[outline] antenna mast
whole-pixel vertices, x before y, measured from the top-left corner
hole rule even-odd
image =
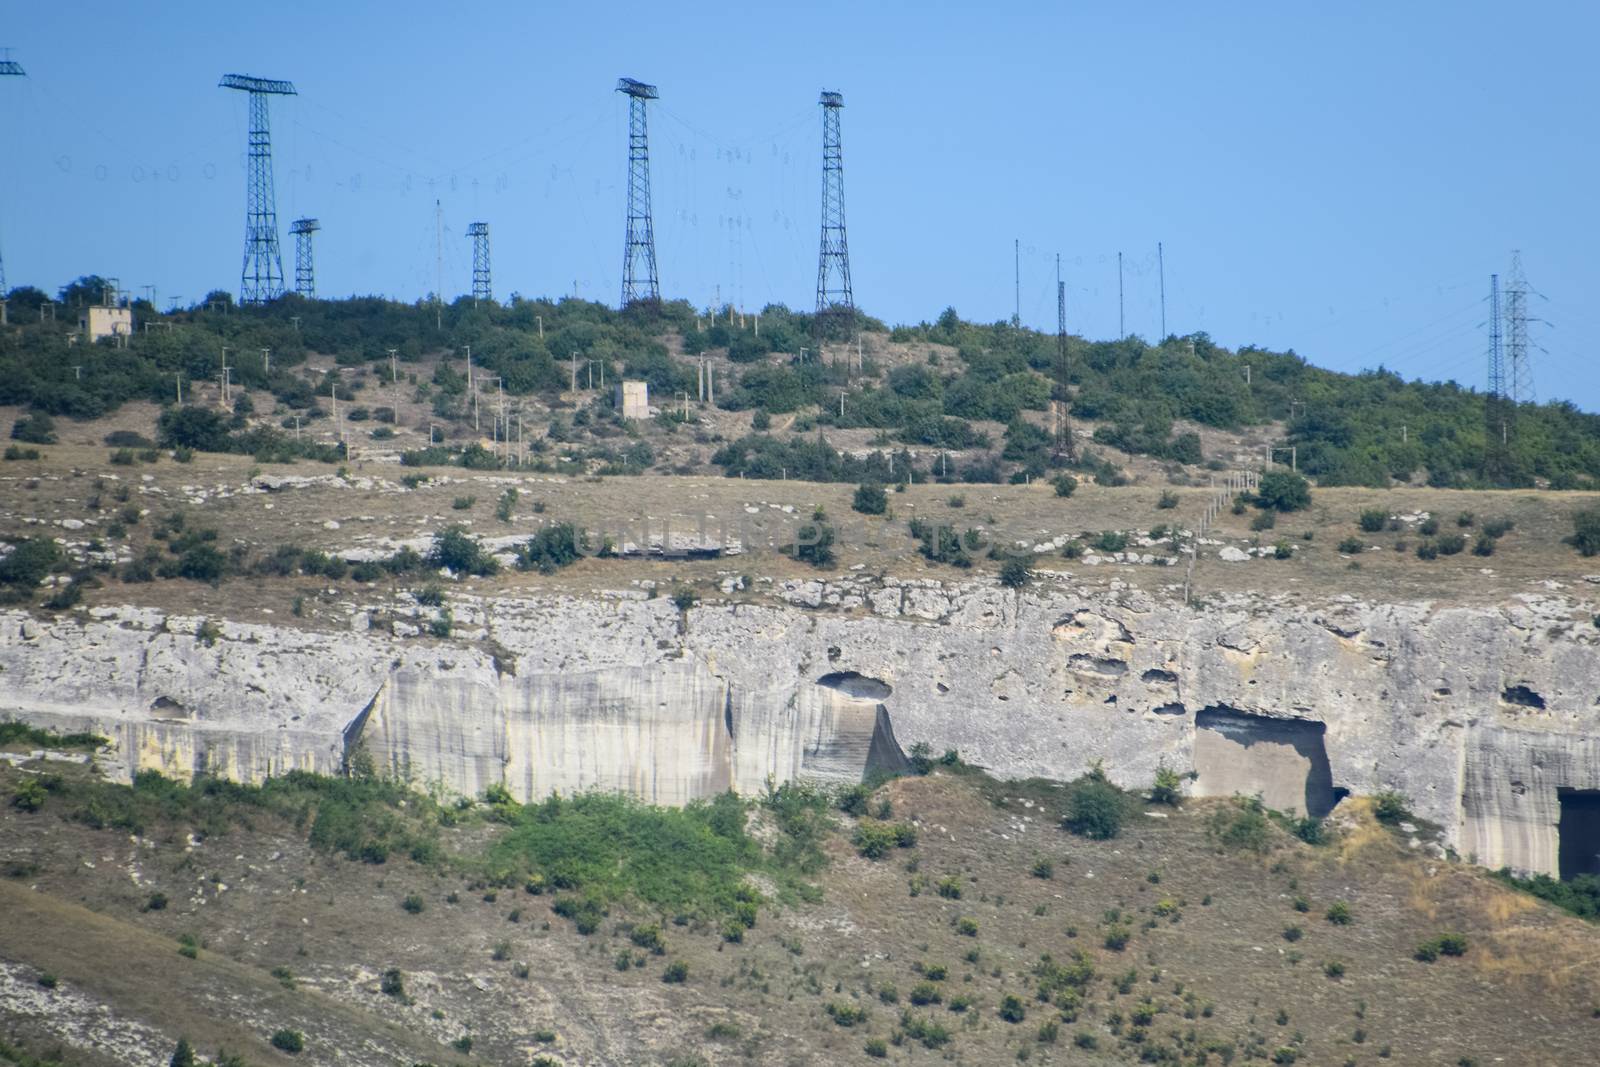
[[[1164,342],[1167,336],[1167,332],[1165,312],[1164,262],[1163,244],[1158,241],[1158,270],[1160,298],[1161,341]]]
[[[482,221],[470,223],[467,235],[473,239],[473,260],[472,291],[474,302],[492,302],[492,291],[490,269],[490,253],[488,224]]]
[[[4,53],[5,58],[0,58],[0,76],[8,76],[25,77],[25,72],[21,65],[9,59],[9,48]],[[5,281],[4,266],[3,258],[0,258],[0,307],[3,307],[5,296],[8,291]]]
[[[296,249],[295,270],[295,292],[300,296],[307,299],[315,299],[315,285],[312,235],[321,228],[318,220],[313,218],[300,218],[291,223],[291,232],[295,238]]]
[[[852,316],[855,308],[849,261],[843,188],[842,145],[840,130],[840,112],[843,107],[842,93],[824,90],[819,97],[823,120],[823,153],[821,227],[816,305],[818,320],[832,312]]]
[[[269,95],[298,95],[291,82],[228,73],[219,83],[219,87],[248,92],[250,120],[247,172],[247,225],[240,297],[241,304],[261,304],[284,295],[284,281],[277,227],[271,153],[268,102]]]
[[[659,303],[660,299],[652,215],[646,102],[658,98],[657,87],[629,78],[620,78],[615,90],[629,97],[629,143],[625,249],[621,302],[624,308],[638,301]]]

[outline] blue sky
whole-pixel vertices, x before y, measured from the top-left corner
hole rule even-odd
[[[287,270],[293,275],[288,220],[318,216],[318,292],[416,298],[436,288],[435,199],[441,204],[446,295],[470,289],[469,221],[490,222],[496,296],[578,294],[615,304],[620,290],[626,109],[614,82],[623,74],[660,85],[650,121],[658,253],[664,296],[807,307],[814,301],[820,171],[819,89],[842,90],[846,199],[857,302],[890,323],[933,319],[946,304],[979,321],[1011,316],[1013,238],[1022,240],[1021,313],[1026,324],[1054,329],[1054,254],[1061,252],[1073,330],[1095,339],[1117,334],[1116,252],[1124,252],[1127,330],[1153,339],[1160,331],[1155,245],[1165,243],[1168,330],[1205,330],[1222,344],[1292,348],[1317,364],[1347,371],[1382,364],[1407,376],[1483,385],[1487,275],[1506,271],[1514,247],[1535,290],[1536,395],[1600,409],[1600,388],[1582,340],[1600,330],[1595,104],[1600,76],[1591,54],[1600,8],[1579,3],[1113,4],[419,4],[156,5],[33,5],[0,21],[0,36],[30,77],[0,82],[0,237],[9,283],[56,287],[83,272],[116,275],[132,293],[153,284],[161,306],[237,285],[243,242],[245,98],[214,86],[228,71],[293,79],[301,94],[272,104],[277,191]]]

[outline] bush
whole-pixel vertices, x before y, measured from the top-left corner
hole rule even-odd
[[[661,981],[668,984],[681,984],[686,981],[689,969],[687,964],[682,961],[673,961],[664,968]]]
[[[1411,818],[1408,802],[1403,795],[1395,791],[1383,791],[1373,796],[1373,809],[1375,818],[1380,822],[1389,825],[1394,825]]]
[[[402,972],[394,967],[383,971],[380,980],[380,991],[385,995],[397,998],[403,998],[405,994]]]
[[[1353,537],[1346,537],[1337,544],[1337,551],[1342,555],[1353,555],[1361,553],[1365,548],[1364,544],[1359,538]]]
[[[1358,519],[1359,527],[1363,532],[1374,533],[1382,531],[1387,524],[1389,515],[1386,509],[1368,509],[1361,512]]]
[[[1078,483],[1076,478],[1069,474],[1062,473],[1053,480],[1055,495],[1062,498],[1070,497],[1076,490]]]
[[[1053,878],[1054,867],[1053,863],[1049,859],[1041,857],[1035,861],[1031,869],[1031,874],[1036,878],[1047,880]]]
[[[168,899],[165,894],[158,891],[150,894],[142,910],[147,912],[164,910],[168,904]]]
[[[39,585],[47,575],[63,562],[63,554],[54,540],[48,537],[37,537],[22,540],[16,544],[11,553],[0,560],[0,584],[23,587],[30,589]]]
[[[1482,533],[1494,539],[1500,538],[1514,528],[1514,521],[1504,518],[1495,518],[1484,522],[1481,529]]]
[[[882,515],[886,513],[888,504],[887,495],[882,485],[861,483],[855,491],[852,503],[853,510],[866,515]]]
[[[1468,947],[1465,937],[1457,933],[1445,933],[1437,936],[1420,944],[1414,954],[1414,958],[1422,962],[1434,962],[1441,955],[1456,957],[1464,955]]]
[[[1020,557],[1012,557],[1007,559],[1003,564],[999,573],[999,581],[1002,586],[1012,589],[1020,589],[1027,586],[1033,579],[1034,575],[1028,561]]]
[[[1257,506],[1279,512],[1288,512],[1305,509],[1310,506],[1310,489],[1308,481],[1302,476],[1291,471],[1271,470],[1261,476],[1255,501]]]
[[[834,565],[836,558],[832,547],[835,536],[834,528],[822,521],[814,521],[803,525],[797,531],[793,552],[794,558],[820,569],[828,568]]]
[[[304,1038],[301,1032],[288,1029],[279,1029],[272,1034],[270,1040],[271,1045],[275,1048],[292,1055],[300,1053],[304,1048]]]
[[[1480,532],[1471,551],[1475,556],[1484,557],[1493,556],[1496,546],[1496,540],[1485,532]]]
[[[997,1014],[1003,1020],[1014,1024],[1022,1022],[1025,1018],[1026,1012],[1025,1006],[1022,1000],[1014,994],[1006,994],[1002,999]]]
[[[1180,502],[1180,498],[1178,494],[1170,490],[1165,490],[1161,494],[1157,502],[1156,507],[1164,510],[1176,508]]]
[[[185,1036],[181,1036],[169,1061],[169,1067],[197,1067],[197,1060],[193,1049]]]
[[[1291,943],[1295,943],[1302,939],[1303,935],[1303,929],[1297,925],[1292,925],[1285,928],[1282,932],[1283,939]]]
[[[962,895],[961,881],[958,876],[951,875],[945,877],[938,882],[937,891],[939,896],[948,899],[960,899]]]
[[[1160,763],[1156,773],[1154,783],[1150,791],[1150,801],[1176,807],[1181,799],[1181,777],[1176,770]]]
[[[54,421],[49,414],[42,412],[35,412],[17,419],[13,424],[10,435],[12,439],[32,444],[54,444],[57,440],[54,430]]]
[[[1270,845],[1270,825],[1259,798],[1237,798],[1231,809],[1220,810],[1213,815],[1209,829],[1213,836],[1226,846],[1264,853]]]
[[[494,558],[484,551],[480,543],[459,526],[450,526],[436,535],[427,560],[433,566],[446,568],[457,574],[464,573],[482,577],[495,575],[500,568]]]
[[[1249,526],[1252,531],[1259,532],[1275,528],[1276,524],[1276,512],[1269,510],[1264,510],[1257,513],[1252,519]]]
[[[401,904],[402,909],[408,913],[413,914],[418,914],[425,910],[425,902],[421,896],[414,894],[410,894],[405,897]]]
[[[1129,539],[1127,534],[1117,531],[1104,531],[1092,542],[1092,546],[1098,551],[1110,553],[1120,552],[1126,549]]]
[[[1067,802],[1067,813],[1063,821],[1064,826],[1075,834],[1097,840],[1108,840],[1116,837],[1120,831],[1126,807],[1126,799],[1122,791],[1105,779],[1103,775],[1096,773],[1080,779],[1071,786]]]
[[[1348,904],[1343,901],[1335,901],[1328,909],[1326,913],[1326,920],[1336,925],[1350,925],[1353,921],[1353,914]]]
[[[1418,544],[1415,551],[1417,558],[1424,560],[1433,560],[1437,558],[1439,554],[1439,549],[1437,543],[1430,541],[1425,541]]]
[[[1119,952],[1124,950],[1131,937],[1131,930],[1126,926],[1119,923],[1107,927],[1104,937],[1103,944],[1106,949]]]
[[[864,1047],[864,1052],[868,1057],[882,1059],[887,1057],[888,1053],[887,1045],[883,1038],[873,1038],[866,1041]]]
[[[1464,536],[1458,533],[1453,533],[1439,537],[1436,543],[1439,554],[1447,556],[1458,554],[1464,550],[1466,544]]]
[[[916,844],[916,832],[914,827],[907,823],[896,824],[863,818],[858,824],[851,841],[862,856],[874,860],[880,859],[894,847],[907,848]]]
[[[1600,509],[1586,509],[1573,514],[1572,519],[1574,532],[1563,541],[1576,548],[1583,557],[1592,557],[1600,553]]]
[[[913,1005],[924,1006],[941,1002],[942,996],[937,985],[931,982],[925,981],[917,984],[911,989],[908,998]]]

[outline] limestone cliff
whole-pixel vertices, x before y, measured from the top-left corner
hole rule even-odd
[[[833,583],[787,583],[760,603],[705,603],[686,611],[640,594],[457,601],[460,640],[421,640],[405,625],[373,627],[362,609],[344,634],[222,622],[213,641],[198,637],[201,620],[129,608],[46,621],[15,612],[0,614],[0,712],[59,729],[95,729],[114,739],[114,772],[151,767],[183,776],[202,769],[251,781],[295,767],[336,772],[359,743],[383,769],[468,794],[501,782],[521,799],[597,787],[667,803],[804,776],[844,780],[903,765],[902,744],[922,739],[1003,774],[1072,778],[1097,758],[1120,784],[1146,786],[1160,764],[1197,774],[1189,788],[1201,796],[1261,792],[1270,805],[1320,814],[1342,794],[1397,789],[1463,853],[1489,865],[1556,873],[1564,795],[1600,788],[1600,659],[1591,607],[1561,595],[1522,595],[1492,609],[1233,598],[1194,608],[1125,589],[1088,593],[1056,580],[1019,595],[996,587],[855,578]]]

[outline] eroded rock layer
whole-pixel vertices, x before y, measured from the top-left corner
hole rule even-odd
[[[1600,789],[1600,660],[1593,605],[1563,595],[1521,595],[1491,609],[1232,598],[1193,608],[1133,591],[1082,593],[1055,581],[1019,595],[996,587],[853,578],[838,585],[790,582],[765,603],[704,603],[685,611],[640,594],[456,601],[456,638],[438,642],[371,625],[369,609],[352,607],[350,632],[331,634],[274,626],[171,616],[129,607],[43,621],[18,612],[0,613],[0,712],[59,729],[94,729],[114,739],[113,772],[220,773],[251,782],[296,767],[336,773],[359,745],[385,770],[468,794],[501,782],[519,799],[597,787],[667,803],[804,776],[845,780],[903,765],[902,745],[923,740],[1004,774],[1073,778],[1097,758],[1121,785],[1147,786],[1160,765],[1197,774],[1197,793],[1260,792],[1270,805],[1319,814],[1341,793],[1397,789],[1463,853],[1489,865],[1556,873],[1561,860],[1562,791]],[[1568,827],[1586,809],[1568,803]]]

